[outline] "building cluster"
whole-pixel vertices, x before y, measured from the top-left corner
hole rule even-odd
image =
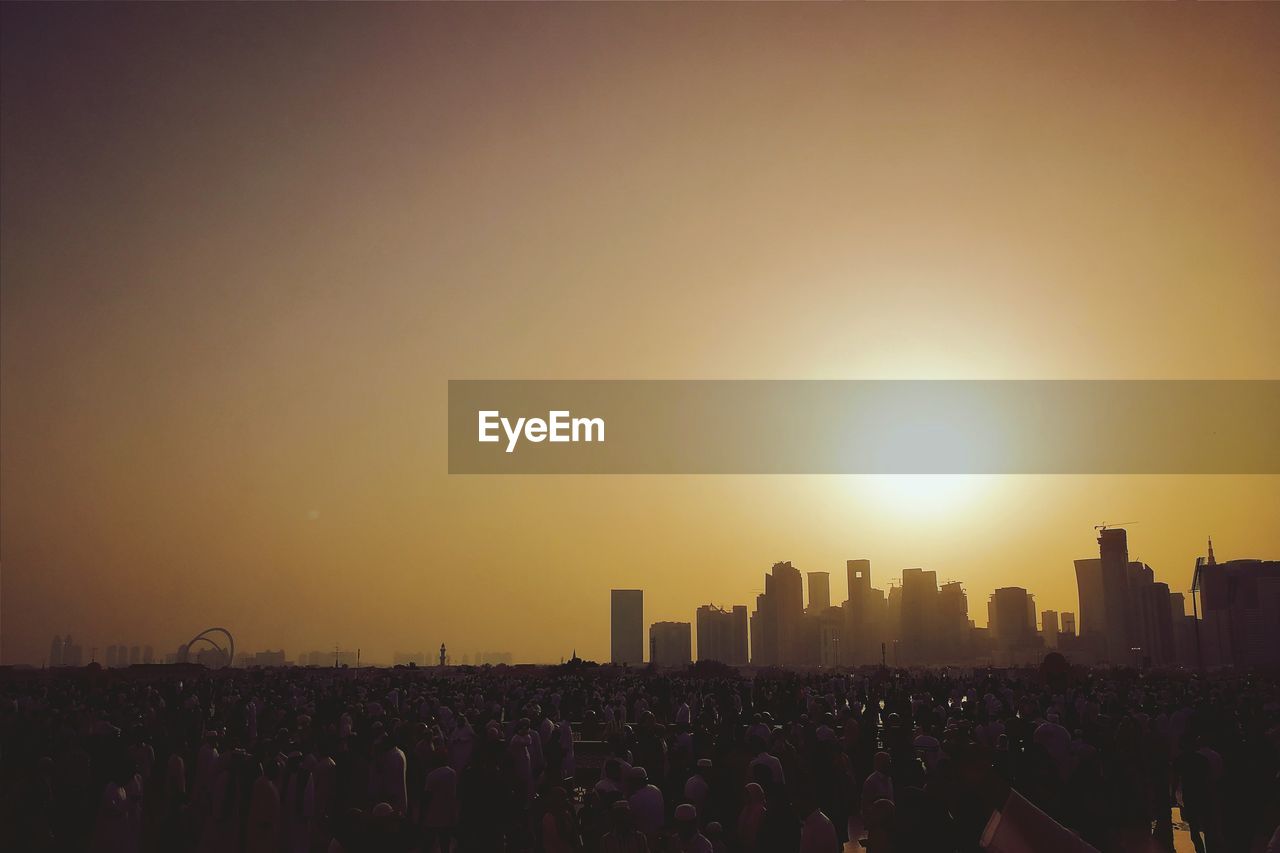
[[[1217,564],[1210,542],[1208,557],[1199,559],[1189,596],[1155,580],[1151,566],[1129,559],[1125,529],[1102,527],[1098,539],[1099,557],[1075,561],[1080,613],[1037,610],[1034,596],[1022,586],[994,589],[987,601],[987,625],[979,628],[969,616],[969,597],[960,581],[939,582],[936,571],[908,567],[886,590],[873,586],[870,560],[846,561],[848,598],[832,605],[829,572],[802,572],[788,561],[775,563],[765,576],[764,591],[756,597],[754,613],[742,604],[728,609],[709,604],[697,608],[696,622],[654,622],[648,629],[648,661],[660,667],[683,667],[697,659],[739,666],[978,665],[1016,665],[1038,663],[1048,651],[1059,650],[1074,662],[1142,666],[1250,666],[1280,663],[1280,561],[1238,560]],[[618,589],[611,595],[611,662],[638,665],[645,661],[643,590]],[[1199,614],[1186,612],[1188,597]]]

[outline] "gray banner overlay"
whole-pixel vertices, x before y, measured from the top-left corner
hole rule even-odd
[[[453,380],[449,382],[449,473],[457,474],[1280,474],[1280,380],[991,381],[729,380]]]

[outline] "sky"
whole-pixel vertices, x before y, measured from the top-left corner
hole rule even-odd
[[[844,560],[869,557],[877,587],[915,565],[964,582],[979,626],[992,588],[1025,585],[1042,609],[1076,610],[1073,559],[1096,555],[1094,524],[1130,522],[1130,553],[1180,591],[1211,534],[1218,558],[1280,558],[1280,476],[1028,476],[951,478],[448,476],[445,437],[447,380],[490,378],[1280,379],[1280,51],[1280,7],[1269,4],[504,5],[500,4],[2,4],[0,14],[0,661],[42,663],[54,633],[71,634],[102,657],[109,643],[152,644],[163,654],[212,624],[230,628],[240,650],[361,648],[364,661],[448,646],[455,658],[493,649],[534,661],[607,657],[609,588],[645,588],[645,621],[691,620],[699,603],[750,604],[775,560],[833,574],[832,599],[844,600]]]

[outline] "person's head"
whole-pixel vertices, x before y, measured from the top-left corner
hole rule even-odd
[[[705,778],[710,776],[712,768],[712,760],[707,758],[702,758],[697,760],[696,771],[697,774]]]
[[[648,782],[648,777],[646,769],[640,766],[635,766],[629,771],[627,781],[628,788],[632,791],[637,791],[647,786]]]
[[[756,805],[763,806],[765,803],[765,792],[763,786],[757,782],[750,782],[745,787],[745,796],[746,802],[750,805]]]
[[[875,754],[873,761],[874,770],[881,773],[888,773],[892,766],[892,758],[889,752],[880,751]]]
[[[695,805],[688,803],[683,803],[675,809],[675,820],[677,833],[682,839],[687,840],[693,838],[698,832],[697,820],[697,811]]]

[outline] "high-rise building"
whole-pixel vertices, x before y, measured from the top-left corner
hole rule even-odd
[[[996,588],[989,599],[988,612],[990,632],[997,661],[1018,664],[1038,661],[1043,645],[1036,631],[1035,620],[1034,597],[1021,587]]]
[[[901,599],[899,663],[905,665],[935,663],[939,656],[938,604],[937,572],[914,568],[903,569]]]
[[[1204,666],[1267,667],[1280,665],[1280,562],[1244,558],[1217,563],[1210,544],[1209,559],[1201,558],[1197,561],[1195,583],[1199,593],[1199,605],[1202,621],[1199,627],[1200,661]]]
[[[735,667],[747,664],[747,608],[741,605],[735,606],[731,612],[710,604],[699,606],[696,613],[697,639],[697,659],[718,661]]]
[[[971,632],[967,606],[967,595],[960,581],[949,581],[940,587],[937,600],[937,634],[940,645],[939,653],[935,662],[940,663],[960,663],[968,661],[972,656],[970,645]]]
[[[1076,618],[1074,613],[1070,612],[1062,612],[1060,615],[1060,635],[1076,637]]]
[[[873,588],[870,560],[865,559],[847,559],[848,598],[845,605],[845,622],[843,659],[850,664],[869,664],[881,662],[881,648],[886,639],[887,619],[887,605],[884,590]]]
[[[55,635],[52,640],[48,665],[50,667],[61,667],[63,664],[63,649],[64,643],[63,638],[59,635]]]
[[[613,589],[611,593],[611,663],[637,665],[644,662],[643,591],[636,589]]]
[[[793,665],[806,662],[804,643],[803,606],[803,582],[800,572],[789,562],[777,562],[765,577],[765,592],[757,597],[757,613],[752,625],[752,661],[760,665]]]
[[[831,606],[830,595],[830,574],[826,572],[807,572],[809,603],[808,609],[815,613],[822,613]]]
[[[1059,626],[1059,615],[1056,611],[1050,610],[1046,610],[1041,612],[1041,633],[1044,638],[1045,644],[1048,648],[1057,648],[1058,644]]]
[[[1126,530],[1122,528],[1105,528],[1098,533],[1099,558],[1075,560],[1079,601],[1079,633],[1082,646],[1093,659],[1119,664],[1134,664],[1133,649],[1141,643],[1137,629],[1135,597],[1131,589]]]
[[[685,667],[691,663],[691,625],[687,622],[676,622],[669,621],[653,623],[650,628],[650,661],[654,666],[674,668]]]

